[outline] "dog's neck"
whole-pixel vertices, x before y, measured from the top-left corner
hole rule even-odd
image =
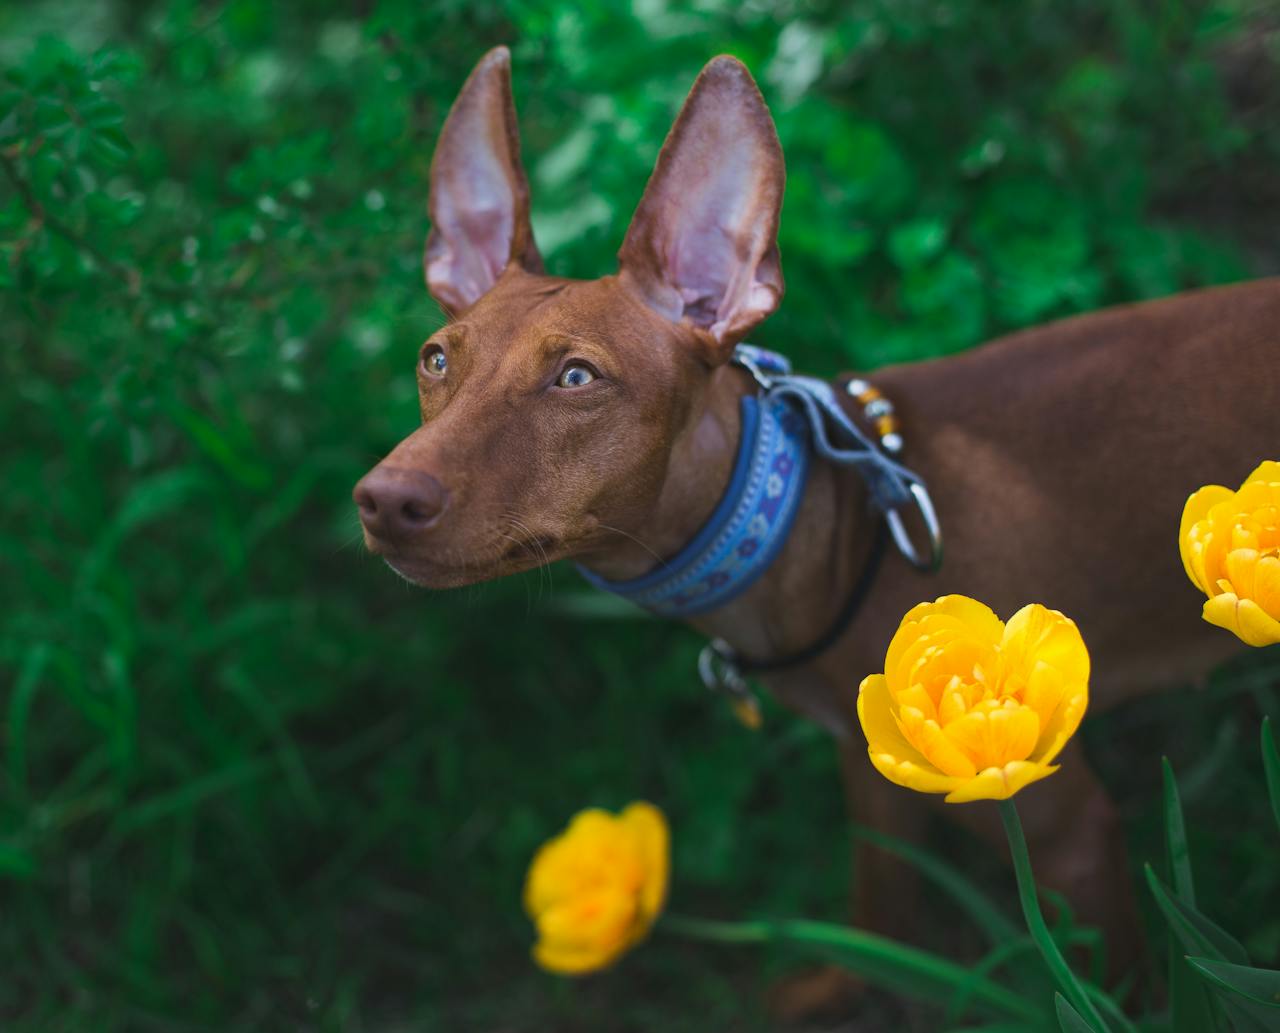
[[[733,601],[689,622],[701,633],[725,639],[746,658],[765,660],[804,649],[830,627],[869,556],[873,534],[866,489],[856,474],[816,460],[811,465],[803,499],[785,544],[765,573]],[[700,414],[673,444],[667,477],[642,533],[619,539],[609,551],[590,557],[586,566],[611,581],[640,577],[680,551],[708,520],[729,485],[741,433],[741,398],[756,389],[748,373],[728,365],[717,370],[709,380]],[[848,731],[851,709],[828,700],[819,685],[804,686],[804,677],[783,676],[777,680],[799,685],[798,707],[840,733]]]

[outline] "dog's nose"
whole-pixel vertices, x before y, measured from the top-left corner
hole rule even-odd
[[[398,468],[377,466],[358,482],[353,492],[353,498],[358,507],[361,520],[367,530],[377,538],[392,541],[402,540],[433,525],[446,508],[450,494],[434,477],[422,472]]]

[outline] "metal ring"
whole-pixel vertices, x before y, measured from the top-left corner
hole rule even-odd
[[[747,691],[747,685],[732,656],[732,649],[725,640],[717,638],[707,643],[699,654],[697,663],[699,676],[707,689],[714,692],[727,692],[736,696],[741,695]]]
[[[909,489],[919,510],[929,537],[929,554],[927,559],[922,559],[907,533],[898,509],[885,510],[885,517],[896,546],[905,559],[918,569],[927,572],[935,571],[940,567],[943,556],[943,545],[940,525],[928,491],[921,482],[911,482]]]

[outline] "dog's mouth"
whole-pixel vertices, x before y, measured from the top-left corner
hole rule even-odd
[[[561,542],[549,537],[532,535],[519,538],[507,535],[508,539],[484,555],[472,559],[459,554],[439,555],[411,554],[394,549],[374,540],[367,542],[370,550],[381,557],[389,568],[403,579],[417,586],[436,589],[460,587],[511,575],[546,566],[568,554]]]

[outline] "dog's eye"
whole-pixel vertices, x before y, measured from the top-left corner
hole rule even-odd
[[[421,368],[426,375],[438,378],[444,376],[447,371],[447,359],[442,348],[438,345],[430,344],[423,349],[421,360]]]
[[[583,386],[595,380],[597,375],[585,365],[568,365],[558,378],[557,385],[563,388],[574,388]]]

